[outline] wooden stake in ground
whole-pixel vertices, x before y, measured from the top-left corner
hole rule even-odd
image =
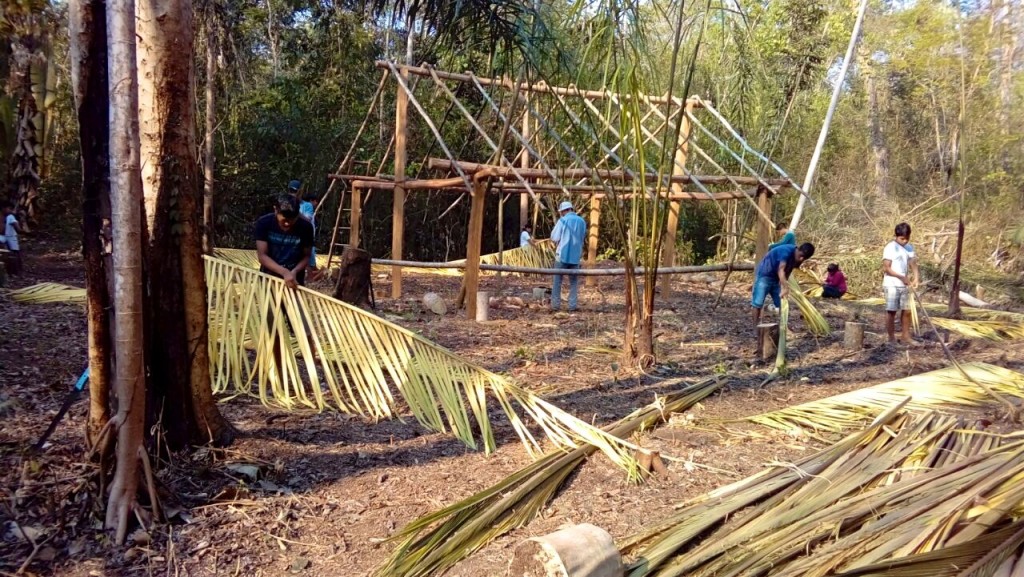
[[[863,349],[863,344],[865,328],[865,323],[859,322],[849,321],[845,323],[844,336],[844,348],[849,351],[859,351]]]
[[[758,325],[758,337],[760,356],[761,360],[767,361],[775,357],[777,352],[779,337],[779,325],[776,323],[764,323]]]

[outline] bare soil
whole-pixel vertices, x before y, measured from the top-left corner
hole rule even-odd
[[[84,308],[77,305],[20,305],[0,296],[0,491],[0,572],[66,576],[135,575],[369,575],[395,547],[385,540],[409,521],[473,494],[529,463],[527,454],[507,430],[495,455],[474,452],[448,436],[427,431],[412,418],[377,423],[335,413],[281,413],[247,398],[225,399],[221,408],[243,434],[229,450],[204,449],[163,459],[158,476],[168,522],[134,534],[127,547],[106,546],[95,466],[85,461],[86,401],[76,402],[41,453],[31,451],[87,362]],[[621,280],[607,278],[581,290],[580,313],[555,315],[532,299],[532,288],[546,286],[547,279],[486,277],[485,288],[525,299],[527,308],[495,307],[487,324],[466,321],[453,307],[459,279],[412,274],[403,281],[408,300],[390,300],[388,278],[373,279],[378,312],[479,364],[509,375],[576,416],[604,425],[672,390],[714,374],[727,375],[729,386],[672,423],[637,437],[635,442],[670,456],[668,476],[640,485],[627,485],[621,472],[600,455],[585,463],[534,523],[500,538],[446,573],[451,576],[503,575],[516,544],[526,537],[548,533],[566,524],[591,522],[620,539],[673,512],[672,505],[758,471],[768,462],[791,461],[816,448],[815,441],[742,425],[751,435],[735,436],[710,423],[746,416],[946,366],[941,349],[935,343],[912,349],[881,347],[881,317],[871,312],[867,349],[853,354],[842,349],[841,325],[854,311],[845,304],[821,303],[836,333],[818,340],[808,335],[799,319],[793,321],[789,377],[761,386],[770,367],[753,362],[747,275],[734,275],[716,309],[720,275],[674,280],[672,297],[659,299],[657,317],[658,365],[644,373],[623,365],[617,353],[623,331]],[[81,257],[39,241],[26,256],[25,276],[12,278],[15,287],[48,281],[84,286]],[[982,360],[1021,370],[1024,366],[1021,346],[950,338],[960,360]],[[444,296],[451,312],[441,318],[423,310],[418,301],[427,290]],[[680,426],[688,418],[709,424],[698,429]],[[983,417],[1000,422],[995,408]],[[31,539],[18,538],[19,526]]]

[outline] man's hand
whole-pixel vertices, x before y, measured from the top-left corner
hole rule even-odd
[[[780,295],[780,299],[787,299],[789,295],[789,288],[788,283],[781,285]]]
[[[292,289],[296,289],[298,286],[298,284],[295,276],[290,270],[283,275],[283,279],[287,288]]]

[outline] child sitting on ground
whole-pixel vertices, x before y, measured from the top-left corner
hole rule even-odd
[[[847,285],[846,278],[844,274],[836,263],[830,263],[827,268],[827,275],[823,285],[823,290],[822,297],[840,299],[847,291]]]

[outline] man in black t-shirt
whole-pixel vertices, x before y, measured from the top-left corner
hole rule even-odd
[[[261,272],[282,278],[290,289],[305,284],[305,272],[308,265],[314,241],[313,224],[299,217],[297,198],[288,194],[282,194],[275,199],[274,213],[262,216],[255,222],[255,238]]]

